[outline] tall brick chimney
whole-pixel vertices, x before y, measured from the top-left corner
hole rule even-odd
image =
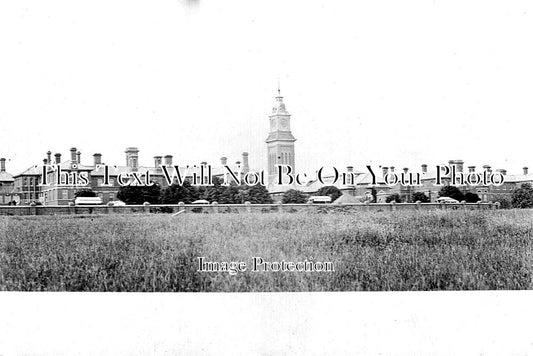
[[[457,168],[457,172],[461,172],[462,174],[463,170],[464,162],[463,160],[455,160],[455,163]]]
[[[526,175],[528,174],[528,167],[523,167],[523,174]]]
[[[51,151],[47,151],[47,162],[48,164],[52,164],[51,156],[52,152]]]
[[[404,167],[403,170],[406,175],[408,171],[408,168],[406,167]]]
[[[222,157],[220,158],[221,164],[222,166],[227,165],[227,159],[226,157]]]
[[[101,163],[101,159],[102,155],[100,153],[97,153],[93,154],[94,163],[95,167],[96,165],[100,165]]]
[[[390,167],[390,172],[393,173],[395,172],[395,167],[393,166]]]
[[[491,170],[491,166],[489,165],[483,165],[483,167],[484,171],[488,171],[490,174]]]
[[[76,154],[77,150],[75,147],[73,147],[70,149],[71,155],[71,159],[72,163],[76,163],[77,162],[76,158]]]
[[[55,162],[56,164],[60,164],[61,162],[61,155],[60,153],[56,153],[55,156]]]
[[[384,176],[388,173],[389,169],[388,167],[382,167],[382,175]]]
[[[496,172],[498,172],[502,174],[502,175],[506,175],[506,170],[504,169],[497,169]]]
[[[421,165],[422,173],[427,173],[427,164],[423,164]]]
[[[4,158],[0,158],[0,172],[4,172],[6,171],[5,164],[6,159]]]
[[[76,159],[77,163],[80,164],[81,164],[81,152],[79,151],[77,151],[76,156],[77,156]]]
[[[157,169],[161,169],[162,161],[162,156],[154,156],[154,167]]]
[[[353,174],[354,168],[353,166],[348,166],[346,167],[347,175],[347,185],[354,186],[355,180],[355,178]],[[352,191],[351,195],[354,195]]]
[[[135,147],[128,147],[125,152],[126,154],[126,165],[134,171],[138,170],[138,156],[139,150]]]
[[[248,152],[243,152],[242,155],[243,169],[243,173],[245,173],[249,172],[249,167],[248,154],[249,156]]]
[[[167,166],[171,166],[173,163],[172,164],[173,156],[171,155],[165,155],[164,157],[165,161],[165,165]]]

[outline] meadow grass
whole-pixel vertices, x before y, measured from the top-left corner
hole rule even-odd
[[[527,289],[532,289],[533,263],[533,210],[499,211],[452,211],[335,213],[331,214],[304,213],[240,214],[185,214],[174,217],[167,215],[125,215],[5,217],[0,220],[0,290],[23,291],[210,291],[218,292],[325,291],[357,291]],[[302,261],[306,259],[334,262],[335,272],[243,272],[233,276],[226,272],[197,272],[197,259],[200,255],[211,261],[250,261],[252,256],[260,256],[269,261]]]

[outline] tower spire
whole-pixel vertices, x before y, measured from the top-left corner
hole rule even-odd
[[[278,96],[280,96],[280,79],[278,76]]]

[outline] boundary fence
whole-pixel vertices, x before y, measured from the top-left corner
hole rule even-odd
[[[270,204],[252,204],[248,202],[241,204],[219,204],[215,202],[209,205],[191,204],[152,204],[117,206],[106,205],[80,206],[71,205],[67,206],[0,206],[0,215],[6,216],[35,215],[65,215],[88,214],[142,214],[159,213],[174,214],[179,212],[188,213],[208,213],[212,214],[223,213],[274,213],[281,212],[285,213],[304,212],[356,212],[360,211],[367,212],[410,210],[416,211],[425,210],[483,210],[500,209],[500,203],[467,203],[463,202],[458,204],[430,203],[365,203],[343,204],[284,204],[280,203]]]

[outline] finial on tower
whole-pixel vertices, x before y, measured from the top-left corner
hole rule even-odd
[[[278,94],[280,97],[280,79],[278,76]]]

